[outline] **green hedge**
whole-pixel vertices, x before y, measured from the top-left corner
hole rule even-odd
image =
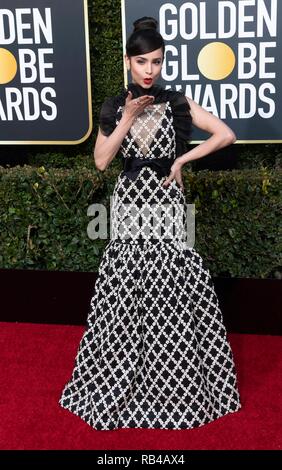
[[[99,172],[86,166],[73,169],[46,169],[42,167],[18,166],[10,169],[0,168],[0,264],[1,268],[26,268],[71,271],[97,271],[103,251],[110,238],[95,241],[88,238],[87,227],[91,219],[87,214],[88,207],[96,201],[106,205],[109,213],[109,200],[120,168],[118,164],[110,166],[105,172]],[[281,278],[281,238],[278,231],[277,222],[281,213],[281,171],[268,169],[241,171],[236,170],[221,172],[200,171],[196,174],[186,167],[183,172],[186,191],[186,199],[188,203],[194,203],[196,208],[196,235],[195,248],[203,257],[214,276]]]

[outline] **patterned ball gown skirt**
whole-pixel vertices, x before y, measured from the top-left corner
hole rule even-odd
[[[167,188],[161,187],[165,177],[160,176],[150,167],[144,165],[134,182],[121,173],[117,179],[112,197],[111,210],[112,233],[102,257],[84,333],[79,345],[71,378],[64,388],[58,404],[81,418],[93,428],[99,430],[110,430],[120,428],[186,429],[199,427],[229,413],[235,412],[241,408],[234,362],[221,312],[209,271],[200,255],[191,247],[184,243],[177,229],[186,225],[178,222],[185,219],[186,199],[175,179]],[[148,207],[156,209],[170,206],[183,212],[174,211],[177,228],[172,236],[165,235],[167,225],[161,217],[153,217]],[[163,234],[152,230],[152,219],[160,221]],[[159,224],[154,222],[154,229]]]

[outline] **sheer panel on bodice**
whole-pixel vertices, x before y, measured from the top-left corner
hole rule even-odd
[[[166,107],[166,103],[159,103],[161,104],[147,106],[143,112],[143,113],[137,116],[131,128],[130,133],[144,155],[147,155],[151,145],[156,136],[157,132],[162,126],[163,119],[165,118],[164,113]]]
[[[173,127],[173,119],[171,107],[169,102],[164,102],[157,104],[148,105],[141,114],[136,117],[130,129],[126,135],[122,143],[121,148],[124,157],[132,155],[141,158],[153,158],[160,157],[175,158],[175,131]],[[120,106],[117,115],[117,124],[118,124],[124,111],[124,106]]]

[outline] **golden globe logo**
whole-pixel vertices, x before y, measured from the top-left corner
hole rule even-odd
[[[49,122],[57,118],[57,107],[55,103],[56,91],[50,84],[55,83],[52,59],[53,51],[52,15],[51,8],[40,9],[36,8],[17,8],[12,11],[8,9],[0,9],[0,85],[5,86],[4,98],[0,102],[0,120],[5,121],[34,121],[41,118]],[[13,81],[17,75],[17,86],[13,86]],[[10,47],[15,52],[11,52]],[[18,86],[19,82],[22,86]]]
[[[264,119],[276,118],[277,114],[279,86],[277,79],[278,58],[277,51],[277,39],[279,35],[278,22],[278,0],[227,1],[215,0],[206,2],[194,1],[186,2],[159,2],[159,16],[160,32],[166,42],[166,58],[162,74],[168,85],[179,80],[183,86],[175,84],[176,88],[182,88],[185,94],[222,119],[232,119],[230,125],[237,134],[251,132],[245,128],[236,132],[235,118],[242,121],[257,118],[256,125]]]

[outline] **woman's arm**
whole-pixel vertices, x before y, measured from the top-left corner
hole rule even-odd
[[[136,117],[143,112],[146,106],[153,103],[154,99],[154,96],[144,95],[138,98],[133,99],[131,91],[129,91],[125,103],[125,108],[119,123],[112,133],[108,136],[103,135],[100,126],[98,133],[94,149],[94,160],[97,169],[102,171],[106,170],[118,151],[125,137],[132,125]]]
[[[192,123],[197,127],[212,134],[208,139],[188,152],[178,158],[177,161],[183,164],[198,159],[235,142],[237,138],[234,132],[220,119],[207,111],[190,98],[186,96],[186,98],[190,106],[190,112],[192,119]]]
[[[134,118],[124,113],[119,123],[110,136],[105,136],[101,131],[100,126],[99,128],[97,137],[94,149],[94,157],[95,165],[98,170],[102,171],[106,170],[117,153],[126,134],[133,124]]]
[[[191,150],[177,158],[176,159],[171,168],[170,174],[162,185],[166,188],[174,178],[177,181],[184,193],[184,187],[182,179],[182,166],[186,163],[203,157],[217,150],[235,142],[237,138],[234,132],[220,119],[207,111],[190,98],[186,96],[186,98],[190,106],[190,112],[192,119],[192,123],[197,127],[212,134],[212,136]]]

